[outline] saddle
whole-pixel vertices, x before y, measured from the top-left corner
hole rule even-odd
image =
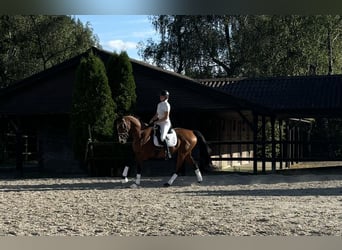
[[[175,130],[171,127],[168,132],[166,136],[166,139],[168,147],[172,147],[176,146],[177,142],[177,136]],[[153,137],[153,141],[154,145],[158,147],[162,147],[164,146],[160,139],[161,136],[160,127],[159,125],[155,125],[153,128],[154,132]]]
[[[153,144],[157,147],[164,147],[164,146],[160,139],[160,134],[161,136],[160,130],[160,126],[156,125],[152,128],[153,127],[148,127],[145,129],[144,130],[141,135],[141,142],[140,140],[141,145],[142,145],[148,142],[148,140],[152,137]],[[167,145],[170,147],[173,147],[177,145],[177,135],[174,129],[172,128],[170,128],[166,136]],[[153,129],[153,133],[152,131]]]

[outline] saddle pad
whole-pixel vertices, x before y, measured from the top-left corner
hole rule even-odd
[[[177,145],[177,137],[176,133],[174,129],[171,129],[171,133],[170,131],[166,136],[167,145],[170,147],[173,147]],[[154,145],[158,147],[162,147],[165,145],[160,144],[158,139],[154,134],[153,139]]]

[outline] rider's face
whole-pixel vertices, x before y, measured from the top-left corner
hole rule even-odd
[[[166,96],[164,96],[160,95],[160,101],[164,101],[166,98]]]

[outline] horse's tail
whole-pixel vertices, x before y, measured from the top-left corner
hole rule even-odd
[[[193,132],[197,138],[198,139],[199,157],[199,166],[201,170],[209,169],[213,167],[212,164],[211,160],[210,155],[212,151],[204,137],[200,131],[194,130]]]

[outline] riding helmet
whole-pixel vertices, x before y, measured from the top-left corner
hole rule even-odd
[[[163,90],[160,92],[160,96],[169,96],[169,92],[167,90]]]

